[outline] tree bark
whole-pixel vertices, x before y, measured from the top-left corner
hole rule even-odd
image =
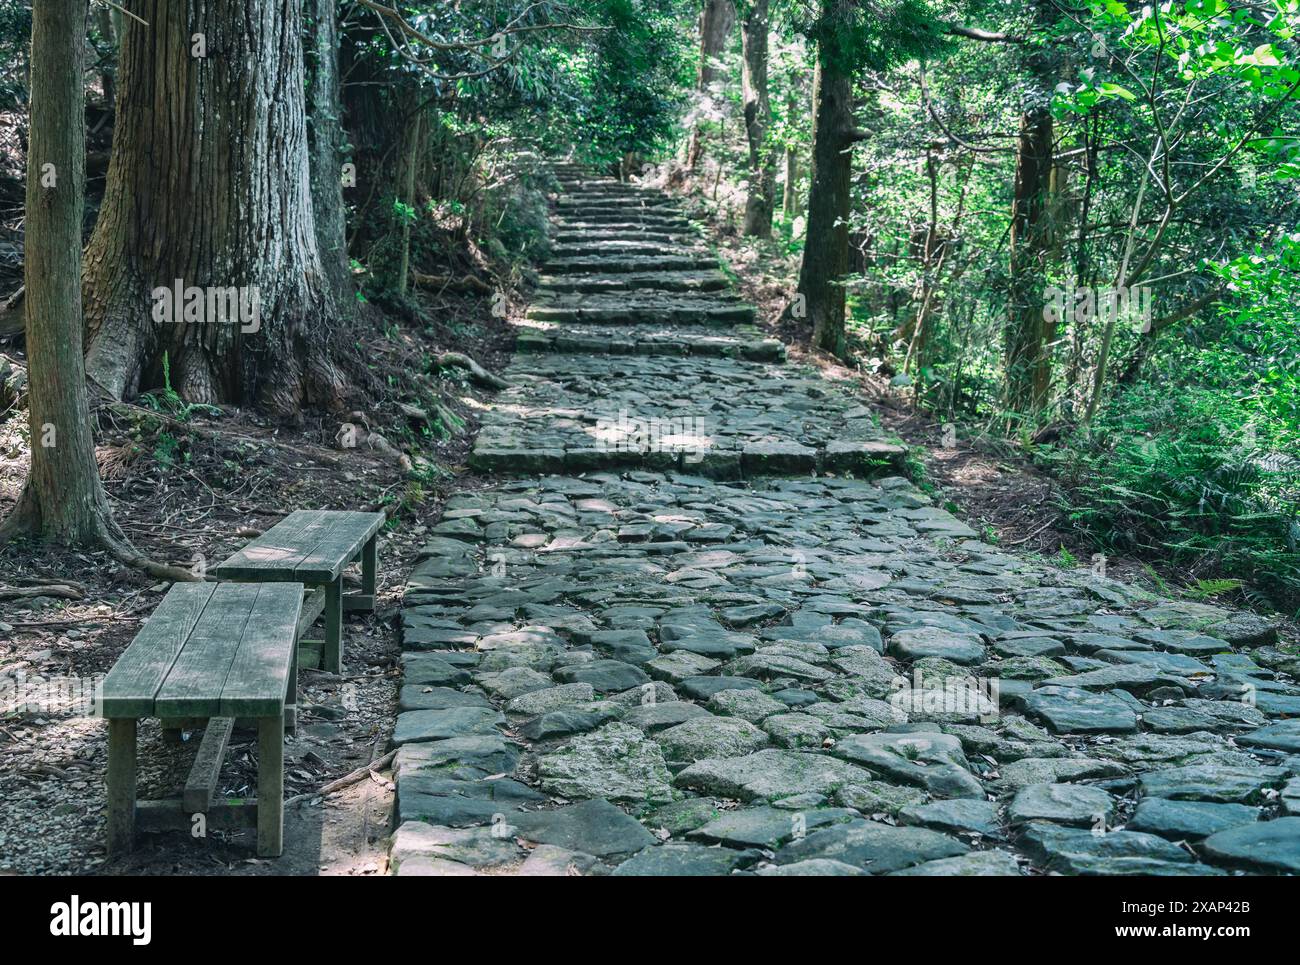
[[[126,17],[121,45],[116,126],[104,201],[84,263],[88,336],[87,374],[114,399],[161,385],[167,362],[173,388],[190,402],[255,404],[279,416],[296,415],[303,405],[340,408],[346,383],[335,365],[338,316],[316,238],[306,133],[300,0],[140,0],[133,9],[148,25]],[[157,319],[155,291],[177,285],[194,288],[207,293],[238,288],[246,306],[257,303],[256,325],[234,322],[214,311]]]
[[[734,0],[703,0],[703,7],[700,19],[700,62],[697,77],[697,93],[702,106],[711,103],[711,87],[717,79],[718,73],[713,62],[721,55],[734,24],[736,15]],[[700,122],[697,118],[692,127],[687,154],[687,168],[694,171],[703,152],[703,138]]]
[[[403,153],[402,180],[402,201],[413,211],[416,205],[415,190],[416,170],[418,163],[422,124],[422,114],[417,111],[411,120],[405,133],[406,147]],[[404,295],[408,292],[412,217],[404,214],[401,229],[400,254],[396,287],[399,294]]]
[[[800,214],[798,186],[799,174],[799,161],[797,148],[791,140],[785,147],[784,158],[784,182],[782,200],[782,221],[788,226]],[[787,129],[792,131],[797,123],[797,100],[793,88],[786,95],[786,107]]]
[[[769,141],[772,116],[768,85],[769,0],[753,0],[742,23],[742,91],[744,115],[749,154],[749,174],[743,233],[748,236],[770,238],[775,199],[776,151]]]
[[[812,347],[839,355],[844,348],[845,294],[842,280],[848,269],[848,250],[852,145],[863,136],[854,127],[851,77],[838,69],[820,50],[814,74],[814,99],[813,142],[807,228],[798,288],[806,315],[812,327]],[[845,0],[832,0],[837,5]]]
[[[1054,122],[1048,105],[1053,81],[1047,56],[1040,50],[1030,55],[1028,67],[1032,82],[1020,120],[1009,241],[1009,299],[1004,342],[1008,408],[1033,420],[1046,404],[1051,382],[1051,359],[1049,346],[1053,333],[1044,316],[1044,274],[1051,244],[1053,207]],[[1051,20],[1050,4],[1039,1],[1036,21],[1043,26]]]
[[[310,109],[309,141],[312,201],[317,243],[334,298],[341,312],[352,315],[355,305],[347,245],[346,207],[344,202],[342,170],[347,140],[343,127],[338,60],[339,41],[336,0],[308,0],[311,24],[308,97]]]
[[[83,214],[85,137],[83,80],[88,0],[41,0],[33,6],[32,30],[30,124],[27,164],[24,269],[31,464],[26,485],[0,536],[28,532],[65,545],[95,542],[109,513],[96,462],[90,424],[82,351],[81,228]]]

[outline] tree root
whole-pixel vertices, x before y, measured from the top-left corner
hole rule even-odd
[[[110,516],[100,516],[99,539],[112,556],[124,565],[142,571],[156,579],[178,582],[203,582],[203,576],[185,568],[157,562],[139,553],[125,537]]]
[[[485,294],[491,294],[496,290],[485,281],[471,274],[466,274],[459,277],[448,275],[430,275],[412,271],[412,281],[417,287],[433,289],[458,291],[462,292],[467,291]]]
[[[285,806],[294,805],[325,796],[366,779],[375,777],[374,772],[392,762],[398,752],[394,750],[386,755],[333,781],[328,783],[315,791],[297,795],[285,800]]]
[[[468,356],[457,352],[444,352],[438,358],[438,364],[440,368],[459,367],[467,370],[472,381],[479,385],[497,389],[502,389],[510,387],[510,382],[486,370],[474,360]]]
[[[15,599],[41,597],[53,597],[74,600],[80,600],[84,598],[84,593],[70,585],[62,584],[46,584],[21,587],[0,587],[0,599]]]

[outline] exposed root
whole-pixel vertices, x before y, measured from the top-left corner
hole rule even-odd
[[[286,800],[285,805],[294,805],[322,797],[368,778],[376,778],[375,772],[391,763],[397,754],[395,750],[384,756],[333,781],[328,783],[315,791],[297,795]]]
[[[438,358],[438,365],[443,368],[452,367],[460,367],[467,370],[472,381],[479,385],[497,389],[502,389],[510,387],[510,382],[486,370],[470,357],[458,352],[444,352]]]

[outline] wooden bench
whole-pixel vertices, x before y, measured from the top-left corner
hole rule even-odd
[[[386,518],[383,513],[301,510],[295,511],[210,571],[221,579],[255,582],[297,582],[314,591],[306,606],[316,614],[323,610],[325,619],[324,669],[338,674],[342,668],[342,612],[374,609],[377,573],[376,537]],[[362,571],[362,592],[345,596],[342,591],[342,573],[346,565],[360,557]]]
[[[203,814],[208,829],[257,828],[257,854],[277,857],[283,850],[283,767],[286,718],[292,722],[297,699],[297,641],[302,628],[303,585],[294,583],[185,583],[174,585],[102,682],[102,715],[108,719],[108,849],[111,856],[131,850],[137,823],[145,830],[190,829],[194,814]],[[205,718],[207,726],[182,797],[165,801],[136,802],[137,721],[149,717],[165,719]],[[213,801],[221,764],[236,717],[256,719],[258,731],[258,785],[256,800]]]

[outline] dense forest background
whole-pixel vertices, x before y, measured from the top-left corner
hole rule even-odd
[[[6,0],[0,4],[0,311],[2,406],[33,412],[10,456],[30,452],[34,472],[8,526],[62,540],[105,539],[131,557],[95,489],[93,462],[41,472],[39,434],[57,410],[104,433],[117,403],[148,408],[175,422],[220,407],[245,407],[300,429],[319,413],[346,413],[403,386],[429,414],[419,433],[436,440],[459,434],[467,417],[452,399],[467,353],[435,350],[389,363],[358,350],[368,332],[435,331],[438,349],[466,349],[426,295],[464,294],[498,317],[526,291],[547,251],[548,158],[574,158],[600,171],[681,191],[714,238],[737,240],[778,280],[777,324],[794,341],[843,364],[964,436],[994,440],[1057,475],[1070,524],[1101,552],[1174,562],[1184,592],[1295,612],[1300,603],[1300,383],[1297,95],[1300,90],[1300,2],[1285,0],[1139,3],[1036,0],[644,0],[399,3],[357,0],[130,0],[119,5],[66,2],[85,117],[81,293],[62,292],[84,346],[91,401],[41,399],[40,344],[61,335],[22,327],[32,301],[32,180],[46,160],[29,156],[48,73],[34,70],[32,5]],[[178,278],[202,286],[256,286],[264,324],[258,329],[153,322],[151,291]],[[423,479],[437,473],[437,456],[412,450],[407,471]],[[174,427],[150,454],[173,459]]]

